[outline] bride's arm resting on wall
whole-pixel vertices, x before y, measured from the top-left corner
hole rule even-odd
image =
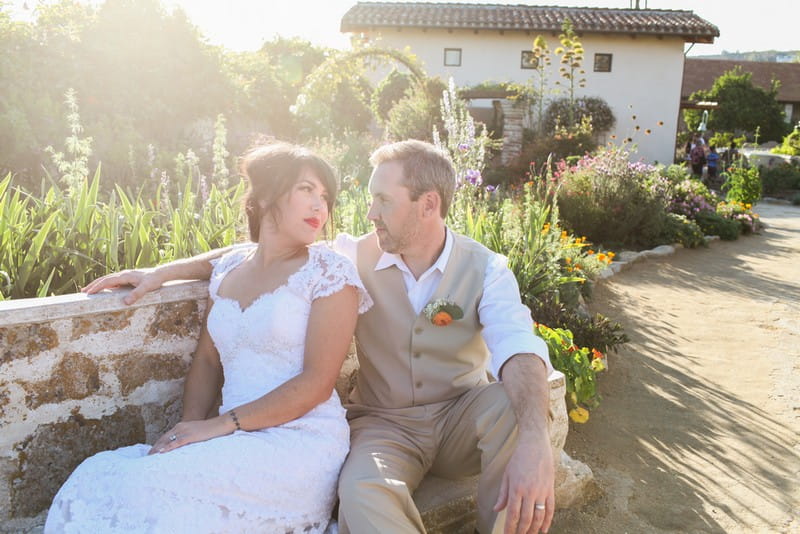
[[[230,251],[231,247],[217,249],[189,258],[175,261],[150,269],[141,269],[125,270],[118,273],[112,273],[96,279],[81,290],[88,294],[93,294],[106,289],[112,289],[129,285],[135,289],[125,297],[124,302],[129,305],[134,303],[145,294],[161,287],[165,282],[173,280],[202,280],[209,279],[213,268],[210,262]]]
[[[234,409],[241,429],[247,431],[276,426],[300,417],[331,396],[354,333],[357,318],[358,296],[355,287],[346,285],[343,289],[329,296],[316,299],[312,304],[306,333],[305,352],[302,372],[260,398]],[[156,441],[150,453],[167,452],[184,445],[229,434],[237,429],[236,423],[230,412],[203,420],[215,401],[222,381],[222,371],[218,354],[205,327],[185,384],[183,420]]]

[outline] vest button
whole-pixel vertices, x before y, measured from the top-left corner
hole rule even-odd
[[[421,381],[417,381],[415,384],[416,388],[418,388],[418,389],[422,387],[422,385],[423,385]]]
[[[421,353],[419,352],[415,352],[413,355],[414,358],[419,358],[421,357]]]
[[[422,327],[417,327],[414,329],[414,333],[417,334],[418,334],[422,333],[423,329]]]

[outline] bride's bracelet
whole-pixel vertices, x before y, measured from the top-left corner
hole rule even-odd
[[[242,429],[240,425],[239,420],[235,412],[235,410],[231,410],[228,412],[232,419],[236,427],[236,430],[241,431]]]

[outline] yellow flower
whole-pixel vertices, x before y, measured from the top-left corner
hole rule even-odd
[[[571,264],[572,262],[572,258],[567,257],[566,259],[565,257],[565,261],[567,264]]]
[[[750,203],[746,203],[748,204],[745,204],[745,208],[747,209],[751,209],[752,205]]]
[[[610,252],[608,252],[608,256],[613,259],[613,256],[614,258],[616,254],[612,251]]]
[[[597,359],[592,360],[591,364],[590,364],[592,369],[596,372],[600,372],[604,370],[605,366],[602,359],[601,358],[597,358]]]
[[[578,406],[568,412],[569,416],[574,422],[582,424],[589,420],[589,412],[585,408]]]
[[[602,253],[600,253],[597,255],[597,259],[602,262],[602,261],[606,261],[607,257],[606,254]]]

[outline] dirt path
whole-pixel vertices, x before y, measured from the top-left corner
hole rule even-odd
[[[599,378],[602,403],[585,426],[572,425],[565,450],[592,467],[600,489],[598,498],[581,509],[558,512],[552,533],[753,533],[800,533],[800,207],[762,203],[756,210],[770,227],[759,236],[743,237],[734,242],[714,242],[708,249],[680,250],[668,258],[641,262],[597,287],[591,307],[623,323],[632,341],[617,354],[610,355],[610,371]]]

